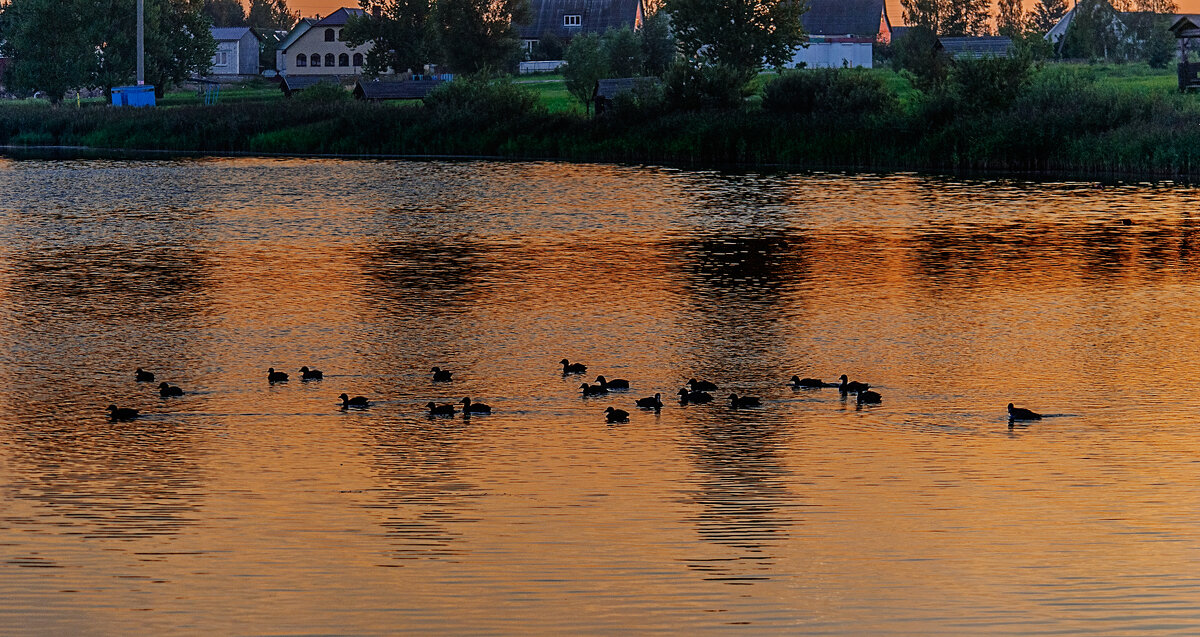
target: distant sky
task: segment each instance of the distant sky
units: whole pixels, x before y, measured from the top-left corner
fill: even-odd
[[[342,6],[353,7],[359,6],[356,0],[349,0],[340,2],[336,0],[288,0],[288,6],[294,10],[299,10],[303,17],[311,17],[318,14],[325,16]],[[903,11],[899,0],[887,0],[888,14],[893,24],[902,24]],[[1200,13],[1200,0],[1176,0],[1181,13]],[[1030,7],[1035,4],[1037,0],[1025,0],[1026,8]],[[1068,5],[1073,4],[1072,0],[1068,0]]]

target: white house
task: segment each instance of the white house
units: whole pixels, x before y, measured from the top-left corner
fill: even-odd
[[[796,52],[789,66],[811,68],[873,67],[873,55],[875,42],[891,42],[891,27],[884,0],[810,0],[808,11],[802,15],[802,21],[809,36],[809,42]]]
[[[211,32],[218,48],[212,59],[210,74],[227,77],[245,75],[257,75],[259,68],[259,40],[250,28],[244,27],[222,28],[212,27]]]
[[[302,20],[277,49],[277,68],[282,75],[361,75],[366,55],[373,45],[369,42],[357,47],[348,46],[342,36],[342,31],[351,16],[363,16],[364,10],[343,7],[323,19],[310,21]]]

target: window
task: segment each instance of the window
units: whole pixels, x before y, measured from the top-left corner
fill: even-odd
[[[343,29],[338,29],[337,34],[337,40],[340,41],[344,41],[343,33]]]
[[[319,54],[311,54],[310,65],[313,67],[321,67],[321,58]]]
[[[331,28],[327,28],[324,33],[324,38],[326,42],[331,42],[335,41],[335,31]]]
[[[298,54],[296,57],[296,67],[307,67],[307,58],[305,54]]]
[[[223,67],[228,65],[228,53],[225,51],[218,51],[214,56],[212,62],[213,66],[219,66]]]
[[[338,58],[338,66],[343,67],[348,67],[350,64],[350,56],[346,53],[341,53]]]
[[[335,56],[331,53],[325,54],[325,66],[330,67],[335,66]]]
[[[363,65],[363,57],[361,53],[355,53],[353,57],[353,66],[359,67]]]
[[[571,15],[564,15],[564,20],[563,24],[567,27],[576,27],[581,26],[582,22],[582,16],[578,14]]]

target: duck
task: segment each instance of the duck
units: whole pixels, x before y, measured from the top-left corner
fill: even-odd
[[[279,382],[286,382],[288,379],[288,374],[284,372],[278,372],[273,369],[275,368],[268,368],[268,380],[270,383]]]
[[[369,407],[370,404],[368,398],[361,396],[357,396],[350,398],[347,393],[339,394],[339,398],[342,402],[342,407],[345,408],[349,407],[364,408]]]
[[[588,369],[586,365],[579,363],[569,363],[568,359],[564,358],[559,362],[563,367],[563,375],[584,373]]]
[[[870,386],[869,384],[856,381],[849,381],[847,375],[844,374],[839,377],[841,382],[838,388],[841,393],[855,393],[867,390]]]
[[[690,387],[692,391],[711,391],[719,389],[717,385],[709,381],[696,380],[696,378],[692,378],[687,383]]]
[[[318,380],[323,379],[323,372],[316,369],[311,369],[306,366],[302,366],[299,370],[302,380]]]
[[[473,403],[469,397],[464,397],[461,402],[463,406],[462,410],[464,414],[477,413],[487,414],[491,413],[491,408],[489,405],[481,403]]]
[[[116,421],[126,421],[135,419],[139,417],[139,412],[137,409],[129,408],[124,408],[118,407],[113,404],[111,404],[106,408],[110,415],[111,420]]]
[[[602,386],[596,385],[590,385],[585,383],[580,386],[584,397],[593,396],[608,394],[608,389]]]
[[[449,404],[445,404],[439,405],[433,402],[428,402],[426,406],[427,406],[430,415],[453,415],[457,413],[455,407]]]
[[[161,397],[183,396],[184,392],[180,387],[170,385],[166,382],[161,382],[158,387]]]
[[[857,404],[881,404],[881,396],[878,392],[866,390],[858,391],[857,400]]]
[[[729,399],[732,407],[736,409],[738,408],[755,407],[761,406],[760,398],[752,396],[739,396],[735,393],[729,395]]]
[[[1007,407],[1010,420],[1041,420],[1043,416],[1028,409],[1014,407],[1014,403],[1009,403]]]
[[[435,382],[450,382],[452,373],[448,370],[443,370],[436,366],[431,369],[433,376],[432,380]]]
[[[819,379],[809,378],[801,378],[794,375],[791,379],[790,386],[796,389],[805,388],[822,388],[830,386]]]
[[[657,393],[652,397],[642,398],[635,401],[636,406],[640,408],[653,409],[657,411],[661,410],[663,404],[661,400],[661,393]]]
[[[689,391],[686,387],[680,389],[678,393],[681,404],[693,403],[700,404],[711,402],[713,399],[712,395],[706,392],[700,391]]]
[[[629,389],[629,381],[624,379],[614,379],[610,381],[605,379],[605,378],[602,374],[596,378],[596,382],[602,387],[611,390]]]
[[[607,422],[611,423],[618,422],[627,422],[629,419],[629,415],[627,411],[614,408],[610,406],[605,410]]]
[[[145,371],[140,367],[135,370],[135,377],[137,382],[152,382],[155,380],[155,376],[153,373]]]

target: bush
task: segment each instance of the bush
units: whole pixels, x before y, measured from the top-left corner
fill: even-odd
[[[957,99],[965,109],[973,111],[993,110],[1006,107],[1024,92],[1031,78],[1032,68],[1030,59],[1022,54],[1006,57],[985,57],[977,59],[964,58],[953,61],[949,77],[949,84]]]
[[[680,110],[721,109],[733,109],[741,107],[743,96],[743,88],[746,83],[746,77],[743,72],[725,65],[703,65],[697,66],[685,60],[677,60],[668,70],[664,77],[664,94],[667,104],[672,108]]]
[[[817,69],[786,72],[764,88],[763,108],[776,113],[808,115],[818,113],[858,119],[895,111],[898,107],[898,98],[878,73],[863,69]]]
[[[425,106],[441,117],[471,121],[506,122],[532,115],[543,113],[545,109],[538,95],[507,80],[489,80],[481,78],[465,78],[445,83],[432,91],[424,99]]]
[[[319,82],[300,91],[296,94],[295,99],[304,103],[332,103],[351,99],[351,94],[340,85],[332,82]]]

